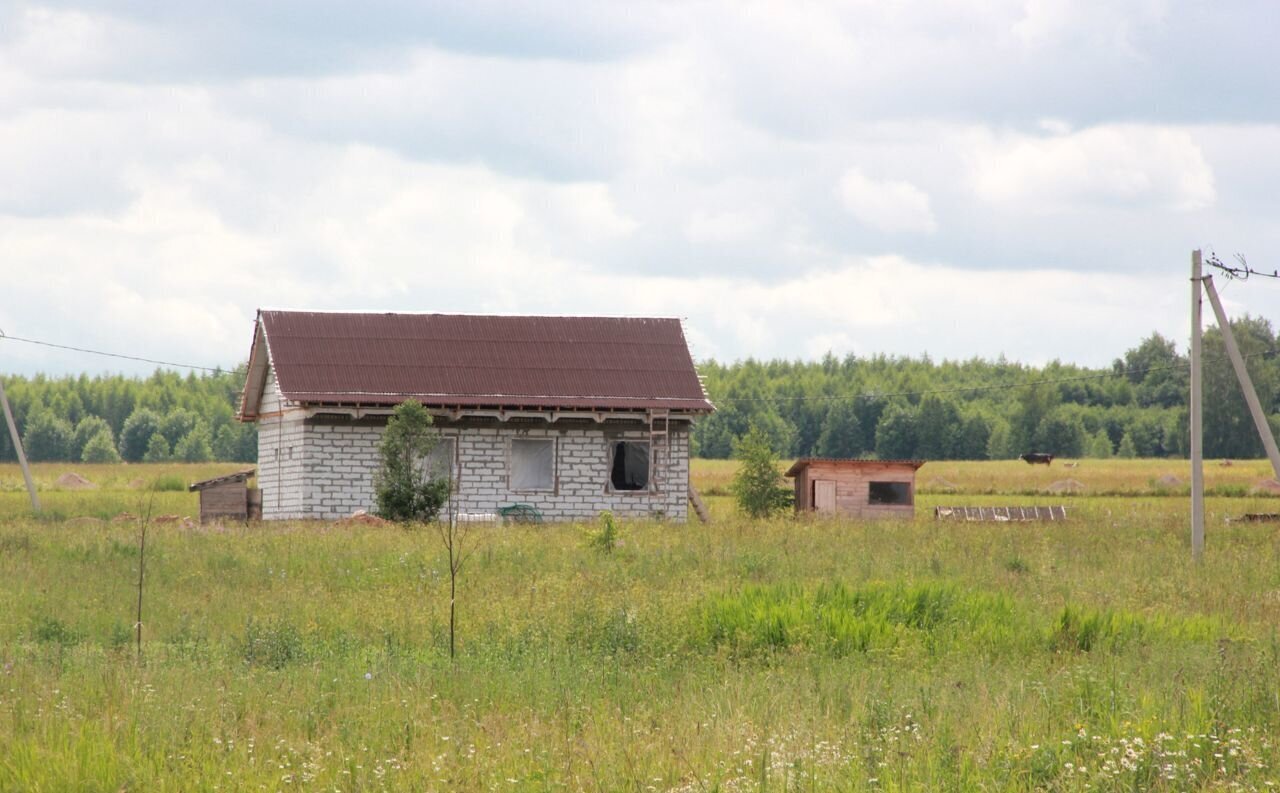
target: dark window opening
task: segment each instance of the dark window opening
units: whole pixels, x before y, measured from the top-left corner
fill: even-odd
[[[869,487],[869,503],[883,505],[911,505],[911,484],[906,482],[870,482]]]
[[[644,490],[648,485],[650,464],[649,443],[623,441],[614,444],[610,480],[614,490],[625,491]]]

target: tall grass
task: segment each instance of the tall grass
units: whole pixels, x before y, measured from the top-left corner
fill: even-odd
[[[136,664],[130,647],[137,569],[137,524],[8,519],[0,527],[0,790],[841,790],[1167,790],[1266,789],[1280,767],[1275,669],[1280,668],[1280,549],[1273,526],[1212,521],[1204,564],[1190,562],[1184,503],[1170,498],[1078,498],[1066,524],[936,524],[925,515],[905,522],[741,521],[725,510],[712,526],[629,521],[609,554],[583,540],[598,524],[477,528],[477,549],[459,586],[458,658],[448,661],[448,561],[428,535],[387,527],[287,524],[190,528],[157,524],[147,534],[145,664]],[[1226,515],[1248,500],[1218,499],[1212,509]]]

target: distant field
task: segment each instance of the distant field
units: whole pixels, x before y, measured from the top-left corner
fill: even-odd
[[[1279,781],[1280,539],[1276,525],[1224,523],[1225,516],[1267,508],[1274,498],[1211,496],[1207,554],[1199,567],[1188,556],[1186,499],[1153,494],[1149,479],[1178,474],[1177,462],[1084,463],[1070,474],[1098,493],[1131,489],[1143,495],[1023,496],[1068,473],[999,463],[927,465],[920,480],[945,477],[957,492],[922,492],[916,521],[743,520],[727,496],[711,496],[714,525],[626,522],[611,554],[591,545],[597,524],[476,528],[476,551],[460,579],[459,659],[447,658],[448,580],[440,547],[431,531],[315,523],[212,527],[153,526],[148,538],[144,662],[137,663],[132,645],[137,567],[137,523],[8,517],[0,527],[0,791],[375,790],[903,791],[914,790],[1269,790]],[[70,467],[100,489],[62,492],[51,485],[68,467],[38,468],[44,499],[69,516],[136,509],[151,483],[168,476],[188,481],[238,469],[238,465]],[[931,504],[1068,502],[1071,520],[1054,524],[938,524],[928,515]],[[1255,463],[1213,471],[1213,486],[1244,487],[1267,472]],[[698,461],[694,477],[706,492],[728,483],[733,463]],[[158,492],[156,511],[195,512],[191,495]],[[7,510],[25,498],[13,467],[3,469]]]

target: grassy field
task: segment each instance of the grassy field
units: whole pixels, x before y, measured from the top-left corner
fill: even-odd
[[[448,659],[448,576],[441,549],[430,531],[328,524],[210,527],[153,526],[148,536],[144,658],[137,662],[132,644],[137,572],[137,524],[20,517],[24,496],[16,469],[0,468],[5,511],[0,536],[0,790],[514,790],[758,791],[773,790],[1269,790],[1279,781],[1280,551],[1275,525],[1227,523],[1222,518],[1278,503],[1247,492],[1269,472],[1254,462],[1211,471],[1208,551],[1201,566],[1189,560],[1186,499],[1169,496],[1160,476],[1185,476],[1185,462],[1085,462],[1077,469],[1034,469],[1019,463],[931,463],[921,470],[918,519],[892,523],[736,518],[725,495],[731,464],[698,462],[694,475],[717,516],[712,526],[625,522],[612,553],[590,543],[596,524],[480,528],[459,588],[459,656]],[[134,511],[159,479],[190,481],[237,467],[75,466],[98,490],[59,491],[53,483],[68,467],[40,467],[43,496],[67,517]],[[1062,524],[941,524],[926,509],[944,503],[1068,503],[1073,518]],[[1067,476],[1087,485],[1084,495],[1049,496],[1038,491]],[[167,512],[193,514],[196,500],[187,493],[162,490]]]

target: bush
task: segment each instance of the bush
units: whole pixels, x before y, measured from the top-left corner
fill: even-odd
[[[105,429],[109,435],[114,450],[114,436],[111,432],[110,424],[98,416],[90,415],[81,419],[75,428],[70,453],[70,459],[78,459],[83,460],[83,451],[90,441]]]
[[[74,433],[70,423],[48,411],[42,410],[29,418],[23,439],[26,455],[32,462],[67,460],[70,456]]]
[[[148,451],[152,438],[160,431],[160,418],[154,411],[144,408],[139,408],[133,412],[125,422],[120,432],[120,455],[128,462],[141,462]]]
[[[611,512],[603,510],[600,514],[600,528],[596,533],[592,534],[589,540],[590,546],[606,554],[610,553],[618,546],[619,532],[614,518]]]
[[[179,439],[173,450],[173,457],[183,462],[206,462],[213,459],[213,454],[209,429],[204,422],[198,421],[190,431]]]
[[[187,490],[187,485],[181,477],[175,474],[167,474],[159,477],[152,483],[151,490],[159,492],[182,492]]]
[[[781,485],[781,477],[774,452],[765,433],[753,425],[746,435],[735,444],[735,454],[742,462],[734,478],[732,487],[738,508],[752,518],[767,517],[787,507],[792,498],[792,490]]]
[[[117,450],[109,427],[105,425],[84,444],[81,454],[81,460],[86,463],[120,463],[121,457]]]
[[[158,462],[167,462],[170,458],[170,449],[167,441],[161,433],[155,432],[151,437],[147,445],[146,450],[142,458],[143,462],[153,463]]]

